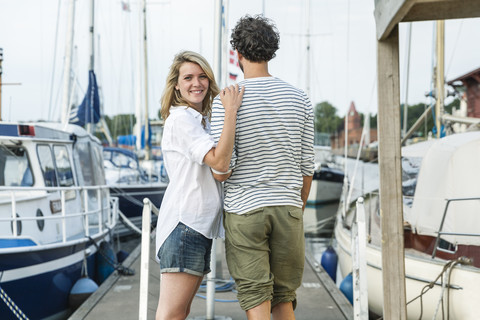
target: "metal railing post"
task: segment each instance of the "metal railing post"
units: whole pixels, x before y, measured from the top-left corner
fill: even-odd
[[[102,201],[101,192],[100,188],[98,188],[96,194],[97,194],[98,210],[98,228],[100,234],[103,230],[103,225],[102,206]]]
[[[86,236],[89,237],[90,235],[89,214],[88,209],[89,211],[88,204],[88,191],[87,189],[83,189],[84,195],[84,212],[86,228],[85,227],[86,232]]]
[[[66,213],[65,194],[65,190],[61,190],[60,192],[61,196],[61,205],[62,223],[62,232],[63,242],[66,243]]]
[[[12,212],[12,222],[13,220],[12,229],[14,237],[17,237],[18,235],[17,225],[16,212],[16,201],[14,191],[12,191],[11,194]]]
[[[367,268],[366,257],[366,228],[365,219],[364,198],[358,197],[356,204],[356,221],[352,227],[352,251],[353,273],[352,271],[353,279],[353,295],[354,319],[368,320],[368,302],[367,281],[366,266]]]
[[[210,266],[211,272],[207,275],[206,298],[206,320],[215,320],[215,298],[216,284],[215,280],[216,274],[216,244],[217,240],[213,238],[211,250],[211,255]]]
[[[140,277],[140,285],[139,308],[139,320],[147,320],[148,310],[148,284],[149,270],[150,248],[150,234],[151,220],[152,204],[148,198],[143,199],[144,205],[142,213],[142,224],[141,247]]]

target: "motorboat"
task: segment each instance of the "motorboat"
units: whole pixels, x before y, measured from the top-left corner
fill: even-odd
[[[142,217],[143,199],[148,197],[155,206],[160,207],[168,182],[168,177],[163,166],[154,172],[144,170],[141,166],[138,158],[135,152],[128,149],[116,147],[104,147],[103,152],[104,165],[106,176],[106,181],[112,196],[118,197],[119,201],[120,221],[124,223],[118,223],[115,233],[124,236],[134,234],[141,229]],[[153,222],[156,222],[156,215],[152,215]],[[157,161],[161,164],[163,162]]]
[[[109,188],[105,183],[101,145],[99,140],[79,126],[56,123],[14,123],[0,122],[0,293],[0,319],[65,319],[73,310],[71,302],[72,288],[79,279],[88,277],[100,284],[102,271],[98,269],[96,263],[103,244],[111,241],[111,233],[116,224],[118,204],[116,198],[110,196]]]
[[[315,169],[309,195],[306,204],[312,206],[336,202],[339,202],[342,192],[344,177],[344,173],[340,166],[336,161],[329,147],[315,146]]]

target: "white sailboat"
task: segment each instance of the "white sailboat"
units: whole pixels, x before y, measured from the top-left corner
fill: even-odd
[[[408,319],[437,319],[444,316],[450,319],[478,319],[476,302],[480,301],[480,236],[478,229],[480,222],[480,189],[477,184],[480,178],[480,130],[455,134],[407,146],[402,148],[402,182],[403,198],[405,283]],[[380,206],[378,190],[363,195],[367,229],[367,241],[366,254],[369,310],[381,316],[383,309],[382,260],[382,243]],[[340,271],[344,277],[352,271],[352,229],[356,212],[355,206],[352,202],[345,210],[342,205],[337,215],[335,233]],[[438,84],[437,108],[443,107],[443,74]],[[440,132],[440,122],[437,122],[437,132]]]
[[[148,65],[147,42],[147,3],[143,0],[139,9],[141,25],[139,38],[143,40],[139,47],[143,49],[143,66],[140,67],[142,59],[138,58],[139,66],[136,71],[143,74],[143,94],[141,88],[142,81],[137,77],[136,130],[137,151],[116,147],[110,147],[104,148],[104,164],[106,172],[107,183],[110,187],[111,195],[119,198],[119,210],[122,223],[116,229],[116,233],[122,236],[140,232],[142,217],[143,199],[148,197],[156,207],[160,207],[168,182],[168,178],[163,167],[163,160],[154,158],[149,142],[152,135],[150,131],[148,104]],[[156,222],[157,216],[152,214],[152,222]],[[140,131],[143,126],[144,134]],[[138,157],[140,152],[142,157]]]
[[[451,319],[476,319],[477,315],[476,303],[480,298],[480,235],[478,228],[480,221],[480,190],[477,185],[480,178],[480,132],[468,132],[428,141],[402,148],[403,183],[404,197],[405,277],[407,292],[407,309],[408,319],[418,319],[422,316],[429,319],[436,319],[434,315],[444,313],[449,315]],[[379,196],[375,192],[365,196],[365,207],[367,222],[367,262],[369,307],[375,314],[382,314],[383,300]],[[347,211],[345,216],[338,214],[335,232],[341,273],[345,277],[352,269],[351,246],[351,229],[356,209],[352,205]]]

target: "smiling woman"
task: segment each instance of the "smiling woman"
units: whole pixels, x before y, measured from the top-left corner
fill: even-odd
[[[205,274],[210,273],[210,259],[212,239],[224,236],[222,221],[222,193],[221,184],[215,180],[210,169],[227,172],[232,154],[237,112],[243,99],[243,89],[238,91],[238,86],[222,90],[220,97],[226,114],[222,134],[217,145],[209,134],[211,110],[213,98],[219,93],[212,70],[205,58],[195,52],[184,51],[177,54],[170,68],[161,102],[161,114],[165,121],[162,142],[162,148],[165,167],[170,180],[162,202],[157,223],[156,251],[160,264],[161,279],[159,300],[156,319],[186,319],[190,311],[190,306]]]
[[[202,112],[203,105],[203,101],[207,93],[209,86],[209,80],[207,76],[200,66],[195,63],[187,62],[183,63],[179,70],[178,85],[174,88],[180,92],[181,96],[185,99],[188,104],[195,108],[198,112]]]

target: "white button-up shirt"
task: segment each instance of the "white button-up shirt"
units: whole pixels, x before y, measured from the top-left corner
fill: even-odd
[[[206,129],[201,125],[202,115],[194,109],[183,106],[171,107],[169,116],[165,121],[162,140],[163,161],[170,180],[164,196],[162,202],[157,223],[156,236],[156,249],[157,253],[163,243],[180,221],[208,238],[224,237],[224,232],[222,220],[222,185],[213,178],[209,167],[203,163],[204,156],[215,144],[209,133],[210,129],[210,123],[206,118]]]

